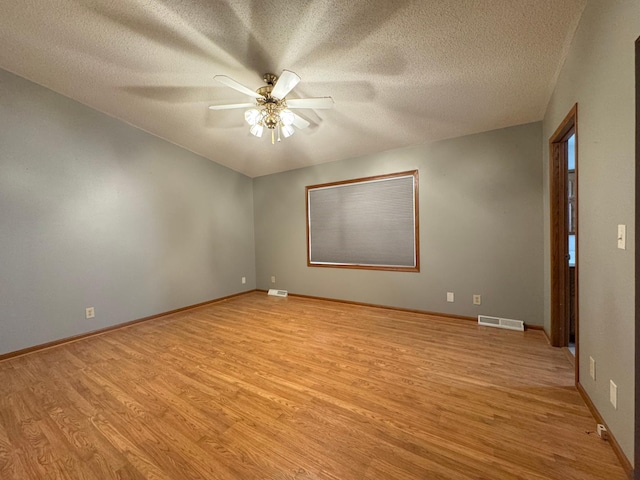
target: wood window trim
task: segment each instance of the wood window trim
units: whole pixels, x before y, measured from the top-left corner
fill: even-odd
[[[418,169],[401,172],[360,178],[307,186],[306,185],[305,192],[306,222],[307,262],[307,267],[333,268],[354,269],[384,271],[409,272],[420,272],[419,212],[419,180]],[[396,266],[372,265],[346,264],[327,264],[315,263],[311,261],[310,227],[309,210],[309,194],[310,190],[345,185],[369,182],[408,176],[413,176],[414,196],[414,234],[415,266],[408,267]]]

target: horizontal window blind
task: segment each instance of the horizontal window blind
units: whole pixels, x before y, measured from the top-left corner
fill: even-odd
[[[327,266],[362,267],[417,270],[418,266],[417,211],[417,171],[380,177],[307,187],[308,223],[308,262],[310,266]]]

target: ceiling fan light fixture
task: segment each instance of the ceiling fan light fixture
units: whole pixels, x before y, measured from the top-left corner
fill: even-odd
[[[288,126],[292,125],[295,119],[295,117],[294,113],[290,110],[285,108],[280,113],[280,120],[283,126]]]
[[[257,137],[261,137],[263,132],[264,128],[263,126],[259,124],[256,124],[251,127],[250,132],[253,135]]]
[[[253,108],[246,111],[245,112],[245,119],[248,124],[252,126],[253,126],[259,123],[261,115],[261,113],[258,109],[254,108]]]
[[[290,125],[282,125],[281,129],[282,133],[282,135],[286,138],[290,137],[295,132],[294,128]]]
[[[287,138],[295,133],[294,127],[300,129],[307,128],[310,124],[307,120],[294,113],[291,109],[318,108],[330,108],[333,104],[331,97],[324,97],[291,99],[289,106],[285,98],[300,81],[300,76],[290,71],[284,69],[280,77],[270,73],[265,74],[263,79],[267,85],[258,88],[255,92],[227,76],[223,75],[217,75],[213,78],[222,84],[254,99],[256,103],[243,103],[220,105],[212,105],[208,108],[215,110],[222,110],[240,108],[248,108],[244,113],[244,117],[250,128],[250,133],[257,137],[262,137],[265,128],[271,131],[271,140],[274,145],[277,138],[278,143],[283,138]]]

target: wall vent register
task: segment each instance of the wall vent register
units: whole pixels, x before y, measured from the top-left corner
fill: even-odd
[[[520,331],[524,331],[524,322],[519,320],[508,319],[496,317],[487,316],[483,315],[478,315],[478,324],[482,326],[487,326],[508,329]]]
[[[272,296],[287,297],[288,295],[288,291],[284,290],[270,289],[269,288],[268,295]]]

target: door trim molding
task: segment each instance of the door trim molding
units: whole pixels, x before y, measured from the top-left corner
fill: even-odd
[[[635,471],[634,476],[635,480],[640,480],[640,301],[640,283],[639,279],[640,275],[640,257],[638,253],[640,246],[640,126],[640,36],[635,43],[635,147],[635,248],[635,356],[635,424],[634,459]]]
[[[569,332],[567,331],[568,301],[567,295],[569,286],[567,272],[565,265],[568,248],[566,239],[567,235],[567,189],[566,185],[567,171],[567,163],[565,143],[571,135],[575,133],[576,171],[576,179],[578,167],[578,105],[576,102],[549,139],[550,241],[550,342],[552,346],[561,347],[566,345]],[[576,358],[579,359],[579,345],[578,306],[576,301],[575,313]],[[578,297],[578,273],[579,265],[576,260],[575,296]],[[578,181],[575,186],[576,206],[576,214],[578,210]],[[579,231],[576,227],[576,259],[578,258],[578,237]],[[576,384],[579,380],[579,361],[576,361]]]

